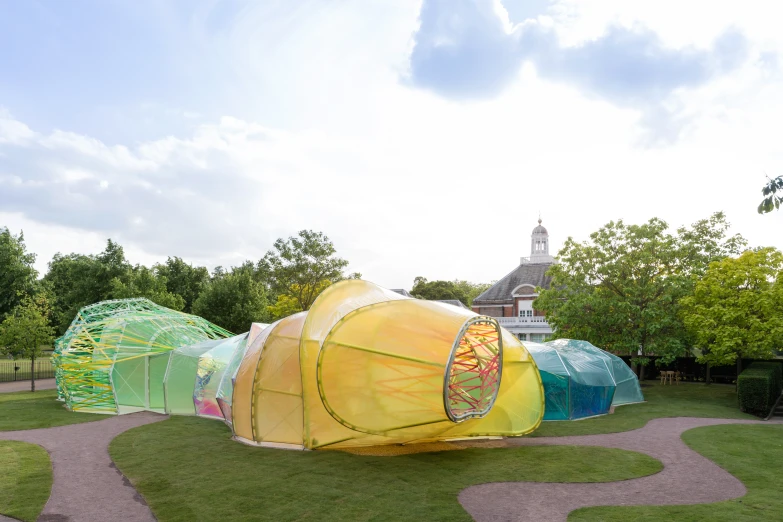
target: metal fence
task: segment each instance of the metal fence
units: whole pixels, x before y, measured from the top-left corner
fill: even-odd
[[[0,382],[5,382],[30,380],[31,376],[31,364],[30,360],[6,360],[0,359]],[[36,379],[54,378],[54,369],[49,357],[37,359],[34,364],[35,376]]]
[[[657,364],[658,356],[649,356],[650,362],[645,366],[644,373],[644,379],[657,379],[661,371],[668,370],[674,370],[682,372],[686,380],[698,382],[705,382],[707,377],[707,365],[702,363],[698,363],[694,357],[679,357],[674,361],[665,365],[661,365]],[[727,365],[725,366],[712,366],[709,368],[710,382],[733,384],[737,379],[737,365]],[[631,356],[620,356],[638,375],[639,371],[638,367],[631,364]],[[748,365],[757,360],[742,358],[742,369],[746,369]],[[781,359],[765,359],[757,361],[781,361]]]

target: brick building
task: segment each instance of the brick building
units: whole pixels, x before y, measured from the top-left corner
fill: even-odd
[[[549,235],[540,218],[537,225],[533,230],[531,236],[531,250],[530,257],[522,257],[518,266],[492,286],[473,300],[472,308],[475,312],[497,318],[500,325],[516,335],[519,339],[540,342],[545,340],[552,334],[552,330],[542,313],[532,309],[532,302],[537,297],[536,288],[549,288],[552,279],[545,274],[555,260],[549,253]]]

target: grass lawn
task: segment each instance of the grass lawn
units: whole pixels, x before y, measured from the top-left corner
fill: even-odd
[[[569,522],[600,521],[612,522],[677,520],[682,521],[694,521],[709,520],[715,522],[783,521],[783,483],[780,476],[781,464],[783,460],[783,425],[778,425],[729,425],[693,429],[683,433],[683,440],[693,449],[712,460],[742,481],[748,491],[745,497],[719,503],[688,506],[586,508],[575,511],[569,517]]]
[[[743,413],[738,410],[735,386],[722,384],[684,383],[677,385],[661,385],[656,381],[646,381],[642,389],[646,402],[641,404],[627,405],[616,408],[614,414],[576,421],[545,421],[531,436],[553,436],[582,435],[628,431],[643,427],[650,419],[662,417],[703,417],[753,419],[757,418]]]
[[[56,390],[44,390],[33,392],[27,392],[4,393],[0,394],[0,431],[24,430],[66,425],[105,419],[103,415],[70,412],[64,408],[63,403],[56,400]]]
[[[637,453],[603,448],[569,447],[528,447],[508,449],[469,449],[388,457],[360,456],[337,451],[302,452],[249,447],[230,440],[230,431],[224,424],[211,420],[189,417],[174,417],[169,420],[136,428],[122,434],[111,443],[110,454],[117,465],[143,495],[160,521],[227,520],[466,520],[472,520],[458,503],[457,495],[466,486],[488,482],[524,480],[564,482],[596,482],[621,480],[660,472],[661,462]]]
[[[52,470],[47,452],[42,448],[36,445],[13,441],[0,441],[0,499],[0,513],[18,519],[28,521],[35,521],[42,510],[49,496],[52,483]]]

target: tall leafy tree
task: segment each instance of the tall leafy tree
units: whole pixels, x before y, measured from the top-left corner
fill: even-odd
[[[446,281],[442,280],[430,281],[423,277],[419,276],[414,279],[414,285],[410,293],[415,297],[430,300],[458,300],[467,306],[470,307],[474,298],[490,287],[490,284],[478,284],[462,280]]]
[[[60,334],[64,333],[77,312],[81,307],[101,300],[101,291],[92,276],[96,271],[97,260],[92,256],[73,254],[63,255],[58,252],[49,263],[49,269],[43,280],[50,286],[53,295],[52,310],[52,323]]]
[[[32,291],[37,277],[37,272],[33,266],[36,256],[32,253],[28,253],[25,246],[23,232],[16,236],[11,233],[7,227],[1,227],[0,232],[0,319],[13,310],[21,301],[25,295],[29,295]]]
[[[692,344],[679,314],[679,299],[691,293],[695,280],[705,271],[710,262],[737,252],[745,243],[740,236],[727,237],[728,226],[722,213],[717,213],[709,218],[679,229],[676,235],[668,233],[668,224],[656,217],[641,225],[628,225],[621,221],[611,222],[591,235],[588,242],[578,243],[569,237],[559,255],[559,262],[550,269],[553,280],[550,288],[542,290],[534,303],[536,308],[544,311],[557,336],[584,339],[609,350],[633,355],[642,366],[648,362],[647,354],[660,355],[662,362],[671,361]]]
[[[491,287],[493,283],[475,283],[463,280],[455,280],[454,284],[465,294],[467,303],[463,301],[466,306],[471,307],[474,299]]]
[[[334,282],[347,278],[343,271],[348,265],[348,261],[336,256],[336,250],[329,238],[322,233],[309,230],[301,230],[297,236],[286,239],[278,239],[271,250],[257,264],[256,278],[267,283],[270,294],[276,299],[281,295],[286,295],[293,299],[300,310],[309,310],[319,293],[326,287],[324,282]],[[360,274],[352,274],[348,277],[359,278]]]
[[[181,311],[185,305],[183,297],[167,290],[167,278],[156,274],[155,270],[138,265],[132,269],[127,277],[123,279],[116,278],[112,281],[111,298],[115,299],[134,298],[147,298],[160,305],[174,310]]]
[[[747,251],[735,258],[727,258],[710,265],[704,276],[696,283],[693,294],[682,299],[682,318],[701,352],[700,361],[718,365],[737,363],[738,371],[741,371],[741,358],[770,358],[775,349],[783,348],[783,254],[772,248],[764,248],[753,251]]]
[[[317,288],[312,292],[307,288],[303,293],[295,284],[293,295],[285,293],[278,295],[276,302],[272,305],[268,306],[268,310],[270,314],[270,320],[276,320],[303,311],[302,304],[294,295],[302,293],[318,295],[326,288],[331,285],[331,281],[327,280],[322,280]]]
[[[53,323],[61,334],[65,331],[77,312],[81,307],[101,301],[114,298],[114,291],[117,286],[116,279],[127,286],[130,282],[134,267],[126,260],[122,246],[109,239],[105,250],[97,255],[84,255],[72,253],[67,255],[55,254],[49,265],[49,270],[44,278],[55,296],[53,304]]]
[[[178,257],[169,257],[165,264],[157,264],[154,269],[158,276],[165,278],[167,292],[181,296],[184,302],[182,310],[191,314],[193,304],[198,297],[201,291],[209,281],[209,271],[204,267],[195,267],[191,264],[187,263]]]
[[[193,304],[193,313],[202,317],[230,331],[238,333],[249,331],[252,322],[269,322],[268,303],[263,285],[253,279],[252,275],[246,271],[226,272],[220,269],[214,272],[212,279]]]
[[[774,209],[779,209],[783,201],[783,176],[779,176],[773,179],[768,177],[768,182],[762,189],[762,193],[764,197],[757,210],[761,214],[770,212]]]
[[[54,338],[54,330],[49,323],[51,310],[48,297],[45,293],[40,293],[34,296],[24,296],[21,301],[0,325],[0,348],[6,354],[11,356],[15,359],[29,359],[31,367],[31,391],[35,392],[35,361],[41,354],[42,348],[50,346]]]

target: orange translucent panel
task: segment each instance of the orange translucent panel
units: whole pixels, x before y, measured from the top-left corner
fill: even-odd
[[[271,442],[302,445],[303,441],[303,420],[301,374],[299,360],[300,335],[307,313],[300,313],[283,319],[267,338],[257,366],[253,391],[253,439],[257,442]]]
[[[252,440],[252,412],[251,407],[253,396],[253,386],[259,359],[264,347],[266,339],[279,324],[279,320],[257,334],[251,345],[249,346],[237,371],[232,396],[232,428],[235,435],[247,440]]]

